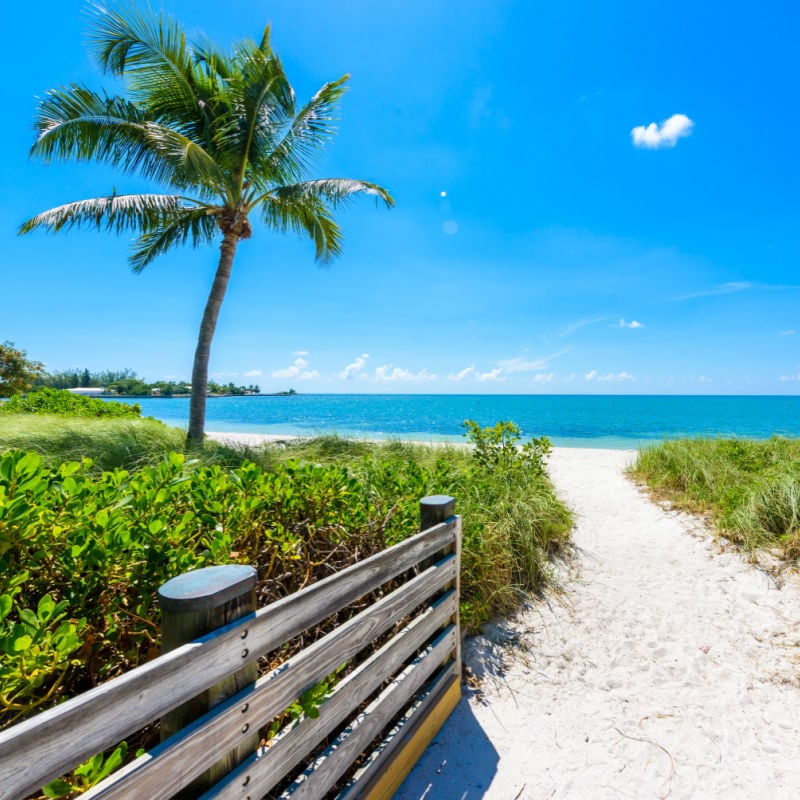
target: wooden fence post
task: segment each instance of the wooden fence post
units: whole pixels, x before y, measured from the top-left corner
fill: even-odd
[[[239,619],[254,614],[256,607],[256,588],[257,574],[255,568],[247,565],[224,565],[198,569],[179,575],[160,587],[158,594],[162,615],[162,654],[167,652]],[[257,661],[252,662],[162,717],[160,723],[162,741],[204,714],[219,703],[250,685],[254,684],[258,674]],[[216,783],[239,763],[258,748],[259,738],[257,728],[236,749],[214,764],[186,789],[175,797],[182,798],[195,797]],[[246,633],[241,646],[247,648]]]
[[[425,497],[420,500],[420,530],[425,530],[445,520],[454,515],[455,511],[455,498],[445,495],[434,495]]]
[[[425,497],[420,500],[420,531],[445,521],[455,515],[455,498],[447,495],[435,495]],[[462,672],[461,657],[461,632],[458,605],[460,601],[461,542],[461,519],[457,518],[457,526],[456,541],[451,550],[456,555],[456,576],[450,587],[455,589],[458,600],[452,622],[456,627],[456,650],[454,656],[458,680],[460,681]]]

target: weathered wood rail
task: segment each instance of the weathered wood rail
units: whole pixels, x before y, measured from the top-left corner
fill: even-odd
[[[165,619],[165,647],[175,647],[153,661],[0,733],[0,800],[20,800],[160,718],[165,739],[156,748],[139,757],[85,793],[81,798],[122,800],[200,797],[204,800],[256,800],[282,787],[281,798],[324,798],[359,763],[359,767],[338,795],[343,800],[390,798],[460,698],[460,636],[458,615],[461,526],[452,497],[435,496],[421,500],[421,533],[261,609],[252,610],[254,571],[248,567],[212,567],[212,591],[202,590],[206,569],[170,581],[160,592]],[[302,716],[276,735],[267,747],[259,747],[258,732],[307,691],[407,619],[411,619],[342,679],[318,708],[318,717]],[[256,660],[366,595],[401,577],[402,584],[256,681]],[[181,645],[181,630],[192,636],[210,624],[217,629]]]

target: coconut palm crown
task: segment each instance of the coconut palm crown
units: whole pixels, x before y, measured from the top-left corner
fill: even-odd
[[[78,226],[137,233],[129,261],[135,273],[141,271],[157,256],[179,245],[221,241],[217,269],[202,318],[193,367],[188,443],[196,445],[203,441],[210,348],[238,244],[252,235],[252,219],[260,219],[269,229],[306,235],[314,242],[317,260],[324,264],[341,253],[341,233],[331,213],[352,195],[367,194],[391,207],[394,201],[384,188],[365,181],[337,178],[307,180],[311,159],[334,135],[335,114],[349,76],[325,84],[306,105],[299,107],[280,60],[270,46],[269,26],[258,43],[246,39],[225,53],[209,42],[188,43],[182,27],[171,17],[130,6],[95,6],[91,13],[90,49],[104,71],[124,80],[128,96],[110,96],[77,84],[51,90],[40,104],[35,122],[36,138],[30,154],[48,161],[55,159],[104,162],[164,185],[170,193],[117,194],[67,203],[34,216],[20,227],[21,234],[40,227],[53,232]]]

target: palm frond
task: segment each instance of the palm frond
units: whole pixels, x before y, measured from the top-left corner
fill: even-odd
[[[115,195],[72,202],[40,213],[23,223],[19,230],[20,235],[42,227],[50,232],[85,227],[111,230],[118,233],[127,230],[145,230],[154,229],[164,224],[180,209],[185,200],[175,195],[140,194],[134,195]]]
[[[158,256],[165,253],[174,247],[188,243],[195,247],[213,240],[218,231],[214,215],[204,208],[183,208],[156,228],[142,233],[134,245],[129,261],[134,272],[139,273]]]
[[[145,177],[180,188],[201,186],[209,190],[221,191],[226,179],[218,164],[202,147],[177,131],[149,120],[148,114],[137,105],[122,98],[100,95],[83,86],[73,86],[51,91],[41,103],[35,125],[39,135],[30,153],[48,160],[73,158],[79,161],[97,160],[112,164],[125,171],[139,173]]]
[[[325,266],[335,257],[341,254],[341,231],[331,215],[330,210],[318,196],[310,195],[301,198],[285,199],[273,195],[265,199],[262,208],[263,219],[270,228],[282,233],[293,232],[307,235],[315,244],[315,259]]]
[[[199,101],[207,101],[207,97],[198,96],[194,60],[182,27],[175,19],[165,13],[155,14],[149,7],[144,11],[130,3],[99,5],[93,7],[89,46],[103,69],[118,77],[127,77],[133,95],[143,101],[154,113],[174,119],[195,120]]]
[[[350,76],[346,75],[336,81],[326,83],[297,114],[283,137],[273,150],[253,164],[263,172],[268,172],[274,182],[284,183],[301,179],[316,152],[332,137],[336,129],[334,124],[339,101],[346,89],[346,82]]]
[[[386,189],[376,184],[364,181],[352,179],[331,178],[312,180],[274,188],[269,194],[286,203],[301,202],[308,198],[322,198],[334,208],[351,199],[355,195],[364,194],[376,197],[376,203],[381,199],[388,208],[394,206],[394,200]]]
[[[237,43],[235,60],[238,70],[226,82],[225,99],[228,105],[226,112],[218,115],[215,142],[217,155],[243,182],[245,174],[251,169],[256,172],[261,171],[264,159],[277,145],[294,114],[295,97],[280,60],[274,55],[268,55],[251,40]]]

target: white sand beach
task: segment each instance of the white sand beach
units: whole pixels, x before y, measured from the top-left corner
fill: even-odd
[[[795,575],[776,580],[745,562],[739,553],[715,542],[696,519],[659,508],[621,474],[634,455],[631,451],[556,449],[549,468],[559,495],[576,511],[575,558],[561,569],[564,595],[536,605],[516,619],[466,643],[465,659],[482,684],[480,690],[469,692],[396,795],[396,800],[537,800],[550,797],[595,800],[603,798],[763,798],[793,800],[800,796],[800,586]]]

